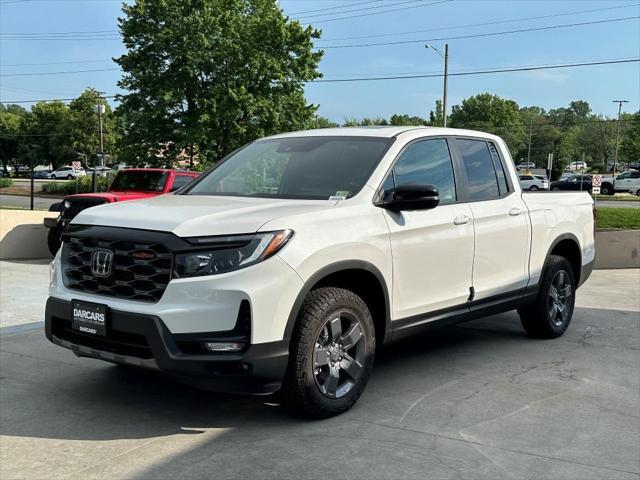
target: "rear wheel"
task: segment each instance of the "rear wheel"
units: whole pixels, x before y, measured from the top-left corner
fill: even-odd
[[[532,185],[530,188],[530,191],[537,191],[539,189],[536,185]]]
[[[282,395],[283,403],[295,411],[318,418],[325,418],[345,412],[358,400],[368,381],[375,353],[375,334],[372,316],[365,302],[351,290],[327,287],[312,291],[304,301],[292,337],[289,365],[283,384]]]
[[[529,335],[539,338],[555,338],[561,336],[566,330],[571,322],[575,301],[575,287],[576,283],[571,265],[566,258],[552,254],[547,261],[541,281],[540,288],[536,301],[531,305],[518,310],[523,327]]]
[[[66,177],[68,180],[72,180],[73,179],[73,175],[69,174],[71,175],[69,175]]]

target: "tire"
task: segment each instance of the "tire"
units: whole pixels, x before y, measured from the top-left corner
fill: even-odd
[[[610,184],[606,184],[606,183],[601,185],[601,194],[604,195],[614,195],[615,192]]]
[[[54,256],[54,258],[61,246],[61,236],[62,232],[61,232],[60,228],[50,228],[47,237],[47,243],[50,253]]]
[[[533,185],[530,187],[530,191],[535,191],[539,190],[539,189],[536,185]]]
[[[531,305],[518,309],[522,325],[527,333],[532,337],[548,339],[559,337],[565,332],[571,321],[575,303],[575,289],[576,284],[574,274],[571,266],[567,259],[561,256],[551,255],[547,260],[541,280],[540,287],[536,301]],[[562,304],[562,309],[558,308]]]
[[[67,180],[72,180],[74,178],[73,175],[69,175],[65,178],[67,178]]]
[[[560,191],[560,187],[555,186],[550,189],[553,191]]]
[[[365,302],[352,291],[340,288],[326,287],[311,291],[303,302],[291,340],[289,362],[282,389],[282,400],[284,405],[294,412],[317,418],[326,418],[343,413],[354,405],[364,390],[369,378],[375,355],[375,332],[372,316]],[[346,343],[352,343],[351,349],[347,347]]]

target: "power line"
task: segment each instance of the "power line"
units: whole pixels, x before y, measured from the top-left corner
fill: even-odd
[[[112,62],[112,59],[104,60],[82,60],[72,61],[50,62],[31,63],[9,64],[1,64],[0,62],[0,67],[8,67],[29,66],[33,66],[56,65],[68,64],[91,63],[101,63]]]
[[[608,23],[617,22],[640,18],[640,16],[633,16],[619,18],[586,22],[529,28],[506,31],[464,35],[436,38],[408,40],[389,42],[382,42],[359,44],[353,44],[317,47],[320,49],[328,49],[351,48],[379,46],[400,45],[451,40],[467,39],[472,38],[487,37],[503,35],[555,29]]]
[[[26,76],[38,76],[49,75],[72,74],[94,72],[114,71],[121,70],[118,68],[107,68],[103,69],[95,69],[83,70],[67,71],[45,72],[16,73],[4,74],[5,73],[0,74],[0,77]]]
[[[49,102],[58,101],[62,102],[75,100],[79,97],[73,98],[55,98],[51,99],[29,100],[21,100],[5,101],[1,101],[0,104],[6,104],[4,105],[13,104],[37,103],[44,102]],[[100,98],[109,99],[116,98],[116,95],[100,95]]]
[[[464,76],[488,74],[529,71],[552,69],[571,68],[576,67],[640,62],[640,58],[633,58],[629,59],[607,60],[588,62],[549,65],[506,68],[499,68],[475,71],[457,72],[449,72],[448,76]],[[390,76],[371,78],[366,77],[342,79],[318,79],[306,83],[328,83],[347,82],[370,81],[394,80],[443,77],[442,73],[437,74],[396,76]]]
[[[640,62],[640,58],[630,58],[628,59],[604,60],[585,62],[536,66],[530,66],[507,68],[498,68],[474,71],[450,72],[449,76],[465,76],[516,72],[579,67],[631,63]],[[430,74],[426,75],[391,76],[372,78],[323,79],[313,80],[305,83],[328,83],[347,82],[370,81],[395,80],[442,77],[444,74]],[[57,99],[27,100],[17,100],[0,102],[0,103],[7,104],[34,103],[52,101],[68,101],[75,100],[75,98],[61,98]],[[104,98],[115,98],[115,95],[101,96]]]
[[[371,12],[355,15],[348,16],[344,17],[332,18],[315,22],[308,22],[304,24],[309,25],[320,23],[325,23],[353,18],[357,18],[375,15],[389,13],[411,9],[452,2],[454,0],[440,0],[434,2],[411,6],[394,9],[385,10],[376,12]]]
[[[526,21],[575,15],[633,7],[639,7],[640,4],[627,5],[569,12],[538,16],[488,22],[462,25],[439,27],[423,30],[419,30],[381,34],[358,36],[343,37],[324,39],[320,39],[321,42],[363,39],[370,38],[376,38],[421,33],[425,33],[434,31],[451,30],[464,28],[468,28]]]
[[[338,9],[346,8],[354,6],[375,3],[379,3],[385,0],[368,0],[368,1],[356,3],[352,3],[344,6],[336,6],[318,9],[299,12],[294,12],[287,15],[297,15],[304,15],[303,14],[319,12]]]
[[[406,1],[401,1],[391,4],[376,6],[366,8],[360,8],[342,11],[338,12],[332,12],[320,14],[310,15],[294,18],[297,20],[301,20],[306,18],[310,18],[314,19],[318,17],[330,16],[338,14],[343,14],[355,12],[360,12],[373,9],[393,7],[401,5],[410,4],[421,3],[426,0],[404,0]],[[351,6],[339,7],[342,8],[348,8]]]

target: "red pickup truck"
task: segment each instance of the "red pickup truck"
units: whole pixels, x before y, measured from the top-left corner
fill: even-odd
[[[140,169],[133,168],[119,171],[107,191],[98,193],[85,193],[66,196],[62,202],[53,205],[49,210],[60,211],[58,218],[44,218],[44,225],[50,229],[48,235],[48,248],[54,256],[60,247],[61,243],[60,237],[69,222],[81,211],[90,207],[102,204],[147,198],[175,191],[183,187],[199,176],[200,173],[167,169],[150,168]]]

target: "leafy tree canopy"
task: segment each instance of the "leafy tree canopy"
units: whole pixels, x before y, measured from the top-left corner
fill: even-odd
[[[124,17],[118,21],[127,53],[115,60],[125,72],[118,86],[129,92],[121,96],[120,113],[130,121],[123,126],[130,146],[128,154],[140,159],[156,159],[154,152],[162,148],[165,157],[174,158],[183,150],[196,154],[205,162],[212,163],[246,142],[265,135],[304,128],[313,118],[317,107],[306,103],[303,90],[304,82],[320,77],[317,67],[323,52],[313,51],[313,40],[320,37],[319,31],[288,19],[273,0],[138,0],[123,6]]]

